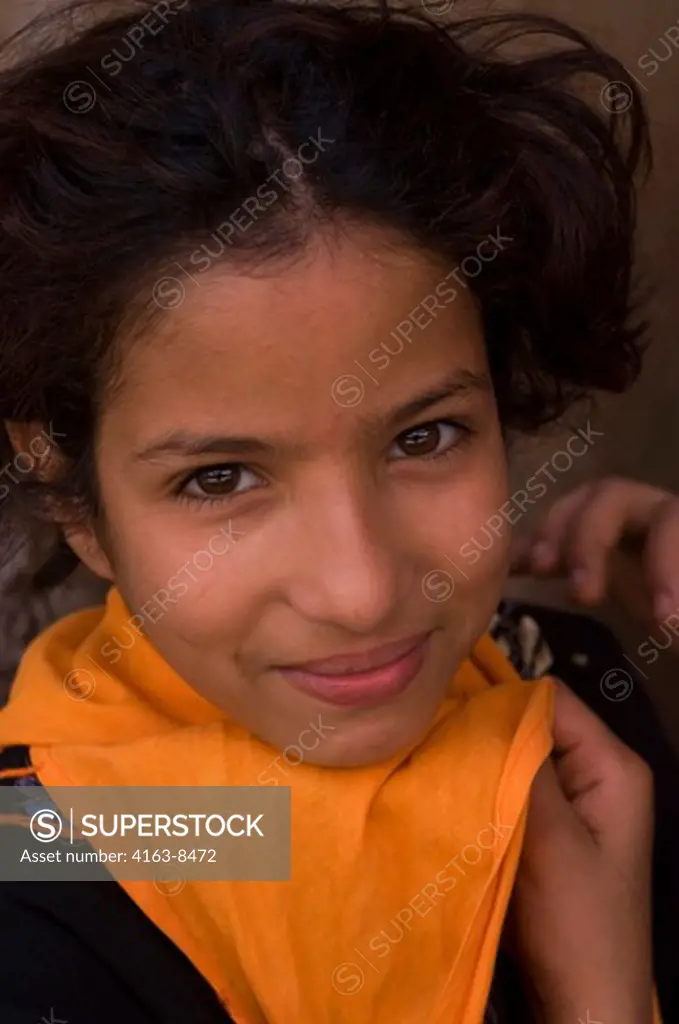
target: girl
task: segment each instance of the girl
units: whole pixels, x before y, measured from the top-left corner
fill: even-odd
[[[514,430],[534,431],[594,387],[621,390],[639,373],[641,332],[630,307],[635,172],[647,155],[646,125],[635,83],[618,63],[563,24],[527,16],[475,17],[448,26],[416,10],[239,0],[136,0],[110,13],[79,2],[65,38],[52,18],[28,30],[35,53],[16,55],[0,81],[0,232],[1,288],[0,413],[9,439],[7,501],[57,522],[62,540],[40,575],[54,583],[81,563],[112,585],[104,607],[70,615],[41,634],[26,651],[0,723],[5,783],[92,786],[291,786],[292,864],[288,882],[187,880],[171,888],[144,879],[3,885],[3,924],[9,938],[0,984],[3,1020],[308,1024],[516,1020],[524,991],[509,974],[488,1004],[505,912],[514,886],[513,941],[535,1012],[551,1024],[591,1019],[643,1024],[654,1019],[649,894],[652,817],[649,770],[568,689],[545,678],[526,683],[487,634],[510,564],[506,529],[473,561],[464,545],[507,501],[506,443]],[[629,91],[631,106],[610,111],[610,82]]]

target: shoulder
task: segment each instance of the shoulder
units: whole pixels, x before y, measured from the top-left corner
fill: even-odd
[[[0,1020],[9,1022],[29,1021],[75,1021],[117,1024],[183,1024],[188,1020],[209,1024],[234,1024],[211,986],[176,945],[149,920],[114,879],[107,881],[87,882],[32,881],[0,883],[0,912],[3,951],[0,961]]]
[[[179,1024],[189,1020],[200,1020],[202,1024],[233,1024],[212,988],[175,944],[144,914],[111,875],[109,880],[72,882],[30,880],[3,881],[0,861],[0,915],[3,951],[0,960],[0,1021],[95,1021],[99,1024]],[[25,745],[0,748],[0,786],[40,786]],[[22,848],[24,826],[12,820],[2,823],[2,830],[9,830],[0,841],[3,851]]]

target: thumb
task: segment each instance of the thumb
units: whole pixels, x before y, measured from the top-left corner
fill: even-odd
[[[605,782],[615,773],[620,762],[629,752],[626,747],[599,717],[560,680],[555,680],[554,723],[554,751],[557,758],[557,773],[560,784],[571,800]]]
[[[562,829],[568,822],[572,828],[573,820],[572,800],[580,793],[597,787],[606,775],[609,762],[625,747],[598,717],[561,681],[553,677],[555,688],[553,729],[554,751],[537,772],[531,790],[527,824],[527,829],[545,835],[545,830]]]
[[[594,837],[614,845],[629,846],[630,837],[645,835],[653,813],[651,772],[643,760],[622,742],[595,713],[562,683],[556,680],[554,733],[555,743],[555,770],[561,790],[581,822]]]

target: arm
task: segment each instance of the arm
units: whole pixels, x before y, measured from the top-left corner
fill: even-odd
[[[540,1024],[574,1024],[579,1021],[614,1021],[618,1024],[651,1024],[654,1020],[651,936],[651,857],[653,826],[652,775],[642,760],[621,742],[564,684],[558,684],[555,705],[555,756],[544,763],[533,784],[523,849],[513,897],[512,920],[517,952]]]

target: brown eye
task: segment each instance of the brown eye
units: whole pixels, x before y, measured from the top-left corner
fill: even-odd
[[[193,479],[204,493],[210,495],[218,495],[229,494],[237,488],[242,471],[241,467],[237,465],[226,466],[207,469],[196,474]]]
[[[449,421],[437,421],[412,428],[402,433],[393,444],[400,452],[395,458],[431,458],[442,455],[459,442],[464,429]]]
[[[186,497],[197,500],[226,499],[253,489],[261,483],[261,478],[245,465],[234,463],[219,466],[207,467],[194,473],[184,485],[182,492]]]

